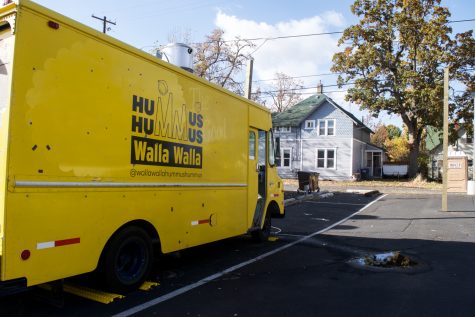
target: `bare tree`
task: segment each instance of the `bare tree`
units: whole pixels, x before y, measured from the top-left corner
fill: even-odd
[[[191,42],[192,32],[190,28],[184,28],[176,27],[168,34],[167,39],[169,43],[183,43],[188,44]]]
[[[262,93],[268,96],[272,100],[272,104],[270,106],[271,110],[278,112],[282,112],[286,110],[297,103],[302,100],[301,92],[300,94],[299,91],[303,86],[303,82],[295,80],[289,76],[281,72],[275,73],[275,79],[267,91]]]
[[[198,43],[194,45],[195,54],[194,55],[194,68],[195,74],[232,91],[239,94],[243,95],[243,90],[242,83],[236,79],[245,66],[249,57],[247,53],[255,45],[251,42],[237,38],[232,41],[227,41],[223,39],[224,31],[221,29],[214,29],[210,35],[206,36],[206,40],[202,43]]]

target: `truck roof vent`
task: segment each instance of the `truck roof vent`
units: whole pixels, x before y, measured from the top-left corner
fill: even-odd
[[[193,73],[193,49],[188,45],[181,43],[171,43],[162,47],[157,51],[156,55],[157,57],[174,65],[178,66],[187,71]]]

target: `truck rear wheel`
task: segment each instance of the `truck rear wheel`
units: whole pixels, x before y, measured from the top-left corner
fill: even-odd
[[[145,231],[137,227],[130,227],[122,230],[112,237],[103,255],[101,266],[101,273],[107,288],[113,292],[122,293],[126,293],[137,289],[146,279],[150,271],[153,258],[153,252],[151,240]]]

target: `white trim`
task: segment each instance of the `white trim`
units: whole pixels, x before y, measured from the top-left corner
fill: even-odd
[[[352,139],[351,141],[350,151],[351,155],[350,153],[350,160],[351,164],[350,175],[348,176],[352,177],[354,172],[353,173],[355,165],[354,158],[354,152],[353,154],[354,148],[354,143]]]
[[[281,168],[290,169],[292,166],[292,158],[293,148],[281,148],[281,162],[280,166]],[[289,151],[289,166],[284,166],[284,162],[285,160],[284,155],[284,151],[287,150]]]
[[[318,119],[317,122],[317,135],[320,136],[328,136],[332,137],[336,136],[336,122],[337,120],[333,118],[329,119]],[[329,121],[333,121],[333,134],[331,135],[328,134],[328,123]],[[321,134],[320,131],[320,123],[323,123],[324,121],[324,128],[323,126],[324,134]]]
[[[284,133],[291,133],[291,126],[286,126],[282,127],[279,127],[279,132]]]
[[[326,129],[326,123],[325,123],[323,128],[324,132],[324,134],[321,134],[320,131],[320,124],[326,120],[322,119],[318,119],[317,122],[317,135],[320,136],[325,136],[326,134],[325,135]]]
[[[304,127],[305,130],[311,130],[315,129],[315,120],[305,120]],[[308,127],[307,124],[310,123],[311,123],[312,127]]]
[[[336,119],[326,119],[326,134],[327,136],[331,136],[332,137],[336,135]],[[329,121],[333,121],[333,134],[331,135],[328,134],[328,123]]]
[[[303,170],[303,144],[302,133],[300,129],[300,131],[300,170]]]
[[[316,148],[315,155],[315,167],[316,169],[320,169],[337,170],[337,148]],[[328,159],[328,152],[329,150],[333,150],[334,152],[334,159],[333,157],[334,163],[334,167],[327,167]],[[318,151],[321,150],[325,151],[324,154],[324,167],[318,167]]]
[[[24,187],[28,188],[32,187],[51,188],[141,188],[184,187],[247,187],[247,184],[216,183],[168,183],[122,182],[69,182],[41,181],[15,181],[15,187]]]
[[[382,151],[374,150],[364,150],[365,156],[365,163],[364,161],[365,167],[370,169],[370,173],[371,177],[376,178],[381,178],[383,175],[383,155]],[[374,175],[374,153],[380,153],[380,162],[381,174],[377,176]],[[371,166],[366,166],[367,164],[367,153],[372,153],[371,158]]]

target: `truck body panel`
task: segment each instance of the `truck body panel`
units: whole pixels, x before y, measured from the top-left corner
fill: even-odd
[[[111,38],[29,1],[22,1],[1,8],[3,16],[15,15],[14,26],[4,28],[1,36],[9,32],[8,39],[0,41],[0,59],[7,60],[7,76],[0,74],[1,95],[0,176],[0,202],[2,209],[0,232],[2,238],[1,281],[26,277],[30,286],[92,271],[97,267],[100,256],[109,239],[122,227],[135,222],[150,224],[158,237],[162,252],[166,253],[246,233],[251,229],[257,196],[256,162],[249,159],[249,128],[265,132],[270,141],[271,120],[269,112],[261,107],[152,56]],[[266,206],[275,201],[283,214],[282,187],[274,167],[266,166],[268,177],[272,179]],[[24,260],[24,250],[30,253]]]

